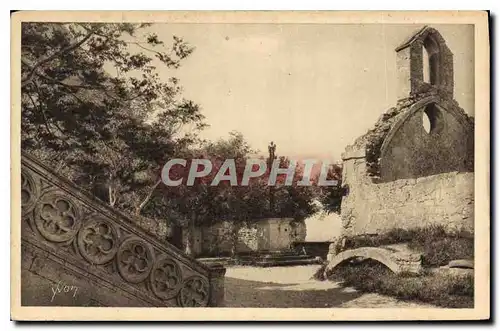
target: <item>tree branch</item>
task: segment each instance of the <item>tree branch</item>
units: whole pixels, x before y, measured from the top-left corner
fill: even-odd
[[[28,74],[26,78],[22,79],[22,83],[21,86],[24,87],[32,78],[35,72],[40,66],[53,60],[63,54],[70,52],[75,49],[79,47],[88,40],[94,33],[94,31],[91,31],[82,39],[78,42],[71,45],[39,61],[35,65],[30,65],[25,59],[21,58],[22,63],[32,69]]]
[[[62,128],[58,125],[56,121],[53,121],[54,126],[56,127],[63,136],[64,137],[58,137],[65,145],[69,146],[69,144],[65,138],[66,134]],[[42,113],[43,116],[47,126],[47,131],[48,129],[49,122],[44,109],[43,108],[39,102],[39,108]],[[41,95],[41,92],[38,85],[35,81],[32,81],[32,82],[36,89],[38,94],[39,99]],[[48,131],[52,134],[52,132]]]
[[[161,182],[161,179],[159,179],[153,186],[150,190],[148,194],[142,202],[136,209],[136,214],[139,215],[141,211],[149,201],[151,198],[155,190]]]
[[[37,76],[47,80],[55,84],[68,88],[78,88],[92,90],[100,90],[101,85],[96,86],[92,85],[79,85],[67,84],[43,74],[36,72],[38,73],[35,73]]]
[[[50,129],[48,124],[48,120],[43,110],[43,109],[35,104],[35,102],[33,98],[30,94],[27,94],[29,98],[30,99],[32,104],[35,109],[38,108],[42,115],[44,119],[44,124],[49,134],[53,135],[52,131]]]
[[[138,42],[126,42],[129,44],[134,44],[143,49],[149,52],[155,53],[161,61],[169,66],[174,66],[174,67],[178,65],[178,61],[173,60],[172,57],[173,53],[171,49],[170,54],[164,54],[160,52],[143,46]],[[171,63],[167,63],[167,58],[170,62]]]
[[[152,52],[158,54],[158,55],[164,57],[162,56],[164,55],[159,52],[149,48],[145,47],[139,44],[141,43],[138,42],[129,42],[130,44],[134,44],[143,49],[147,51]]]
[[[116,190],[113,186],[113,177],[110,173],[109,175],[108,190],[109,203],[112,208],[115,204],[116,200],[116,194],[115,190]]]

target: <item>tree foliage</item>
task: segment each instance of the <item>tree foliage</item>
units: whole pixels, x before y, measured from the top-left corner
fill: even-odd
[[[297,219],[303,219],[317,211],[314,201],[319,191],[317,186],[298,186],[297,182],[303,177],[303,167],[296,167],[292,185],[284,185],[286,177],[278,174],[276,185],[271,188],[268,184],[270,173],[268,168],[263,175],[249,179],[248,185],[241,185],[244,172],[248,162],[256,153],[245,140],[242,134],[237,132],[231,132],[229,138],[207,143],[197,150],[191,150],[190,161],[185,165],[173,166],[169,174],[172,180],[182,179],[182,184],[175,189],[164,187],[160,190],[173,209],[180,215],[190,215],[185,219],[188,231],[188,242],[185,250],[189,254],[193,251],[190,245],[194,241],[191,237],[195,227],[203,225],[209,225],[225,220],[237,223],[249,224],[265,218],[287,217]],[[186,185],[192,159],[209,159],[213,167],[209,174],[195,180],[192,186]],[[224,180],[215,185],[211,185],[215,177],[227,159],[234,159],[235,169],[236,185],[231,185],[230,180]],[[291,161],[281,156],[280,161],[280,168],[288,167]],[[275,196],[274,210],[270,210],[270,188]],[[225,175],[229,174],[231,170],[226,170]],[[267,164],[266,159],[260,159]],[[203,170],[201,165],[198,170]]]
[[[334,164],[329,167],[327,178],[329,180],[337,180],[337,185],[331,186],[322,186],[320,192],[319,196],[319,200],[323,206],[324,210],[329,213],[333,212],[339,214],[340,214],[341,210],[341,206],[342,198],[347,192],[347,188],[342,186],[342,166],[338,164]]]
[[[63,174],[111,205],[139,214],[159,185],[160,168],[170,157],[189,147],[195,140],[194,132],[204,127],[203,116],[198,105],[182,98],[178,79],[172,76],[167,80],[161,78],[157,66],[172,71],[180,66],[182,60],[191,54],[193,48],[177,36],[173,36],[172,44],[168,46],[155,35],[144,33],[147,24],[41,23],[22,23],[22,149],[34,154]],[[187,125],[195,129],[189,134],[182,134],[182,128]]]
[[[274,209],[270,211],[269,168],[263,176],[251,179],[249,186],[232,186],[225,180],[215,187],[209,184],[226,159],[234,159],[238,178],[242,176],[247,161],[254,152],[240,133],[232,132],[229,138],[213,142],[202,142],[196,134],[206,126],[200,107],[192,101],[182,98],[182,89],[174,72],[195,49],[180,38],[174,35],[170,43],[160,40],[157,35],[148,32],[148,24],[46,23],[23,23],[21,49],[22,149],[34,155],[60,173],[112,206],[133,214],[186,224],[190,227],[222,220],[248,222],[266,217],[283,217],[304,218],[317,211],[313,200],[320,194],[317,187],[283,186],[284,176],[278,176],[278,186],[272,189],[275,197]],[[214,166],[209,176],[198,179],[193,186],[168,187],[161,182],[161,168],[171,158],[210,159]],[[299,166],[294,176],[294,184],[302,178],[303,169]],[[281,167],[287,167],[290,161],[283,156],[280,160]],[[178,175],[187,177],[188,164]],[[169,74],[168,78],[160,74],[161,70]]]

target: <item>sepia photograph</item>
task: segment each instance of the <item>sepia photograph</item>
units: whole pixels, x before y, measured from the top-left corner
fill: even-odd
[[[182,308],[204,320],[259,319],[440,319],[489,319],[489,81],[488,16],[486,12],[440,13],[359,14],[277,13],[174,13],[125,14],[20,12],[12,18],[12,145],[12,223],[11,318],[61,320],[194,319],[172,308]],[[132,310],[128,308],[165,308],[164,314],[150,309]],[[304,315],[294,317],[294,308],[304,308]],[[251,314],[237,308],[254,308]],[[105,307],[119,308],[113,314]]]

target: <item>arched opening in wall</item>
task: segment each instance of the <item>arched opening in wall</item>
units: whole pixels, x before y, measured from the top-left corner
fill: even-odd
[[[431,130],[431,124],[430,119],[425,111],[423,112],[422,113],[422,123],[424,130],[427,134],[429,134]]]
[[[422,47],[422,51],[423,67],[423,81],[430,84],[430,74],[429,59],[429,55],[427,49],[424,47]]]
[[[443,126],[443,121],[441,112],[436,105],[432,103],[426,106],[422,113],[422,125],[424,130],[427,134],[436,133],[440,131]]]
[[[439,47],[436,41],[431,37],[433,36],[428,36],[424,41],[422,49],[423,55],[422,54],[423,64],[423,77],[424,81],[432,85],[437,85],[439,82],[439,76],[440,56]]]

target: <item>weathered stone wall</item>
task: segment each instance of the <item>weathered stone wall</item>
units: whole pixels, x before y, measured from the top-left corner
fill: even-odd
[[[280,250],[289,248],[292,242],[297,241],[304,241],[306,234],[305,222],[294,221],[290,218],[276,219],[265,219],[243,223],[228,221],[218,222],[210,226],[206,226],[199,229],[199,238],[201,238],[201,246],[194,252],[199,256],[208,256],[227,255],[231,254],[234,247],[236,253],[269,250]]]
[[[197,256],[224,256],[233,254],[233,249],[237,252],[241,252],[256,251],[260,249],[260,244],[267,238],[263,238],[265,230],[262,224],[253,224],[249,225],[236,223],[231,221],[222,221],[209,226],[205,226],[197,229],[195,237],[200,239],[202,244],[194,249]]]
[[[257,251],[264,247],[263,243],[267,241],[269,235],[267,225],[266,223],[262,224],[253,224],[249,226],[240,227],[237,233],[237,239],[236,252],[244,252]]]
[[[380,233],[395,228],[412,228],[435,224],[443,225],[448,229],[464,228],[473,232],[474,220],[474,174],[453,172],[440,174],[414,179],[403,179],[390,182],[375,184],[366,174],[366,164],[361,152],[344,155],[343,182],[350,187],[348,195],[343,198],[341,209],[344,234],[349,235]]]
[[[292,222],[290,223],[291,227],[292,234],[291,235],[291,240],[294,242],[298,241],[302,242],[306,240],[307,234],[307,226],[304,219],[304,221],[298,221]]]
[[[32,306],[100,306],[123,307],[218,306],[223,305],[223,281],[224,269],[218,267],[210,268],[186,256],[178,249],[164,241],[160,241],[140,228],[133,219],[109,207],[69,182],[53,173],[46,167],[23,153],[21,179],[22,214],[21,227],[21,305]]]
[[[410,95],[414,95],[424,93],[432,89],[438,90],[442,93],[446,94],[448,98],[452,99],[454,90],[454,79],[453,54],[446,44],[445,40],[437,30],[430,27],[424,27],[401,45],[396,48],[397,56],[398,80],[398,99],[405,99]],[[424,82],[424,69],[430,70],[429,77],[433,77],[432,82]],[[428,64],[424,65],[424,59],[423,55],[424,49],[429,55]]]
[[[227,221],[222,221],[224,222],[217,223],[211,226],[207,226],[200,229],[200,236],[202,239],[202,244],[201,249],[198,253],[198,255],[214,256],[221,255],[230,255],[232,249],[233,243],[232,239],[235,233],[233,222]]]
[[[424,103],[420,106],[417,104],[408,111],[407,115],[395,124],[381,148],[380,175],[382,181],[390,181],[398,179],[413,178],[454,171],[473,171],[473,142],[472,138],[473,131],[464,115],[457,111],[450,111],[429,99],[429,103]],[[426,132],[423,125],[423,118],[428,116],[429,113],[430,123],[430,132]]]
[[[437,224],[443,225],[448,229],[463,228],[473,232],[474,178],[474,122],[453,98],[454,81],[453,74],[453,54],[438,31],[429,27],[424,27],[396,48],[398,76],[398,103],[379,118],[374,127],[348,147],[343,157],[343,184],[347,189],[347,196],[343,197],[341,211],[343,232],[347,235],[375,234],[395,228],[409,228]],[[428,118],[428,130],[424,129],[424,116]]]

